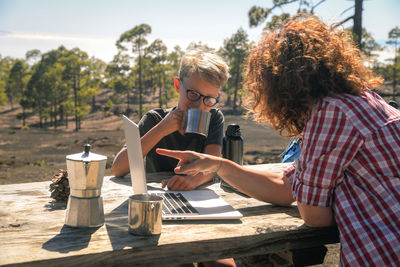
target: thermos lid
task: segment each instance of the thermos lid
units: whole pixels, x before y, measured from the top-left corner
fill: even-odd
[[[240,126],[236,124],[232,124],[228,125],[226,132],[226,136],[237,137],[241,136]]]
[[[90,152],[90,144],[85,144],[84,147],[85,151],[83,153],[79,153],[73,154],[66,156],[66,159],[69,160],[78,161],[89,162],[106,160],[108,158],[105,156]]]

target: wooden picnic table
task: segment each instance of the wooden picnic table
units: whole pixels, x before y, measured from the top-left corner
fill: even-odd
[[[266,203],[221,189],[218,183],[207,185],[214,190],[230,204],[244,215],[240,220],[196,221],[183,221],[163,222],[161,236],[141,237],[128,234],[128,198],[132,192],[130,178],[119,178],[108,176],[104,180],[102,190],[105,218],[105,224],[98,228],[73,228],[64,225],[66,206],[65,202],[56,202],[50,198],[49,185],[52,181],[20,184],[0,185],[0,265],[14,264],[19,265],[43,265],[47,266],[60,265],[94,266],[145,265],[153,266],[210,260],[222,258],[267,254],[293,249],[305,248],[338,242],[338,235],[336,227],[320,228],[313,228],[305,226],[295,205],[288,207],[282,207]],[[148,186],[153,187],[160,187],[160,180],[170,177],[170,173],[148,174]],[[265,164],[252,166],[254,168],[265,169],[280,173],[287,164]]]

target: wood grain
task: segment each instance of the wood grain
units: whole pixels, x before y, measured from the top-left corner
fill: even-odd
[[[35,265],[65,265],[96,266],[100,264],[110,266],[127,264],[150,266],[165,265],[174,263],[200,261],[222,258],[262,254],[297,248],[302,248],[338,242],[337,228],[311,228],[304,225],[295,206],[281,207],[262,202],[220,189],[218,184],[208,185],[245,216],[239,220],[163,222],[161,235],[150,237],[139,237],[128,234],[128,198],[132,192],[129,177],[123,178],[105,177],[102,192],[105,215],[105,224],[98,228],[73,228],[64,225],[66,204],[53,201],[48,190],[50,182],[45,182],[5,185],[0,185],[0,264]],[[149,187],[158,187],[161,179],[170,177],[171,173],[157,173],[148,176]],[[254,167],[279,172],[288,165],[278,164],[266,164]]]

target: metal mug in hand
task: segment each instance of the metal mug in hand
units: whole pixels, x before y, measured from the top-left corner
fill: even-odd
[[[209,126],[211,117],[211,113],[205,110],[199,109],[188,109],[186,115],[184,127],[185,134],[188,133],[193,133],[202,135],[205,137],[209,136],[208,135]]]
[[[162,219],[161,215],[162,211],[162,197],[150,194],[137,194],[130,196],[129,201],[128,218],[128,222],[129,232],[134,235],[157,235],[161,233],[162,223]]]

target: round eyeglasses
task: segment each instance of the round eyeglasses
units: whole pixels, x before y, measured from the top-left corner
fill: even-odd
[[[219,103],[220,96],[220,92],[218,95],[218,97],[206,96],[194,90],[193,90],[186,88],[182,81],[179,78],[180,83],[184,89],[185,89],[187,98],[191,101],[195,102],[199,100],[202,96],[204,105],[208,107],[212,107]]]

